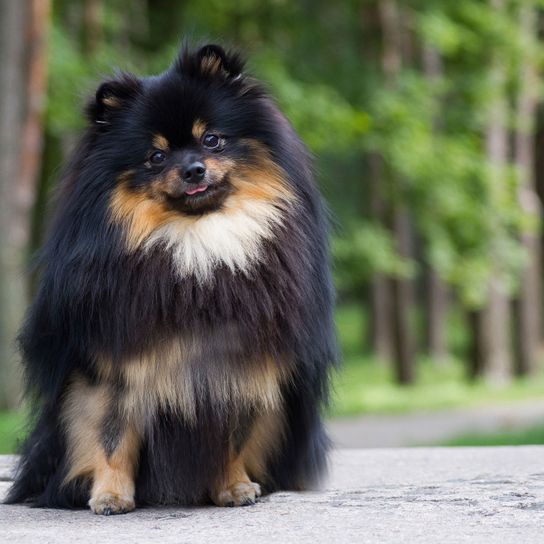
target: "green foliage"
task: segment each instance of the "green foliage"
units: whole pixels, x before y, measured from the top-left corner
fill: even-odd
[[[496,388],[481,381],[471,382],[466,381],[466,370],[461,360],[455,357],[442,366],[423,357],[418,360],[416,371],[418,378],[416,384],[409,386],[396,385],[393,381],[393,369],[383,362],[378,361],[370,354],[364,354],[363,343],[368,326],[365,313],[357,306],[341,306],[338,310],[336,319],[341,347],[344,354],[344,363],[340,372],[334,377],[332,406],[329,412],[330,417],[351,416],[363,413],[396,413],[422,410],[426,411],[534,399],[541,399],[544,388],[544,373],[542,372],[530,379],[519,380],[504,388]],[[459,324],[451,319],[451,325],[457,330],[448,330],[449,335],[460,335]]]
[[[84,122],[80,113],[85,98],[91,95],[100,78],[112,75],[114,67],[140,74],[158,73],[168,66],[183,36],[193,42],[209,40],[237,46],[249,57],[248,73],[262,79],[316,158],[318,179],[338,225],[332,241],[335,276],[342,299],[361,298],[374,274],[418,279],[425,265],[431,265],[454,292],[463,307],[476,308],[485,304],[490,276],[500,276],[503,289],[515,294],[519,272],[527,257],[519,242],[521,234],[540,230],[540,218],[522,212],[518,198],[519,174],[511,163],[499,168],[489,163],[484,139],[496,100],[505,99],[508,105],[507,129],[517,129],[513,108],[520,85],[520,68],[526,63],[542,68],[544,59],[543,43],[518,28],[519,6],[544,6],[544,0],[508,0],[503,14],[480,0],[412,0],[396,3],[403,9],[405,56],[399,75],[385,85],[382,66],[383,34],[379,21],[377,1],[305,2],[243,0],[239,2],[212,0],[204,6],[196,0],[151,2],[147,0],[102,2],[103,13],[99,40],[93,49],[86,44],[82,0],[55,2],[48,63],[50,85],[47,98],[46,134],[56,144],[47,146],[50,154],[69,148]],[[370,157],[380,159],[384,171],[376,183],[387,215],[394,206],[408,211],[419,248],[413,260],[399,257],[389,226],[373,217],[370,208]],[[423,48],[434,50],[440,61],[438,73],[427,74],[421,57]],[[43,179],[49,180],[63,157],[48,157]],[[504,71],[504,80],[496,77],[497,58]]]
[[[49,76],[51,83],[48,90],[47,101],[47,130],[52,134],[59,136],[73,130],[80,129],[82,125],[82,119],[79,113],[81,109],[81,91],[89,86],[89,66],[82,61],[80,53],[76,50],[71,40],[59,27],[55,26],[51,29],[49,56]]]
[[[459,2],[414,2],[412,15],[422,43],[434,49],[442,62],[441,73],[431,76],[422,70],[405,69],[387,89],[377,88],[368,105],[372,128],[367,139],[368,149],[385,160],[387,176],[381,190],[386,201],[407,206],[419,233],[425,241],[426,259],[457,292],[466,305],[476,307],[485,303],[489,276],[499,275],[506,290],[513,292],[516,288],[516,279],[525,261],[525,255],[519,241],[522,232],[535,228],[536,220],[523,215],[518,199],[518,177],[510,165],[498,168],[488,162],[484,134],[494,113],[491,107],[497,100],[506,100],[519,75],[520,61],[529,62],[536,56],[536,44],[520,32],[514,7],[503,14],[496,12],[489,3],[466,0]],[[506,77],[504,84],[495,80],[495,58],[499,58]]]
[[[427,259],[448,282],[456,287],[467,304],[476,305],[483,303],[487,281],[491,273],[502,274],[512,283],[523,263],[523,255],[518,241],[522,216],[516,197],[516,179],[509,170],[497,171],[487,165],[482,144],[477,135],[444,127],[436,129],[437,107],[428,107],[435,102],[432,86],[422,77],[410,72],[399,81],[398,88],[391,92],[380,92],[372,108],[374,130],[368,143],[373,151],[379,151],[395,176],[396,182],[393,187],[389,186],[389,199],[400,200],[408,204],[417,227],[427,243]]]
[[[256,74],[270,85],[272,91],[283,111],[310,149],[317,153],[334,147],[339,152],[343,152],[347,149],[361,148],[360,137],[369,130],[369,119],[366,113],[354,107],[335,89],[323,83],[319,84],[302,82],[291,77],[283,63],[269,50],[255,56],[251,63]]]
[[[0,455],[14,453],[16,450],[17,445],[24,434],[24,424],[25,416],[20,412],[0,412]]]
[[[368,222],[364,222],[347,229],[339,236],[333,237],[332,252],[335,264],[335,278],[338,289],[342,292],[361,292],[376,272],[397,277],[413,277],[415,270],[414,263],[398,256],[395,251],[393,241],[389,232],[382,226]]]

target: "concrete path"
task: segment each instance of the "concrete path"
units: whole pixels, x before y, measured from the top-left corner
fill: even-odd
[[[544,424],[544,399],[497,405],[429,412],[383,415],[371,415],[331,420],[328,424],[329,433],[337,447],[350,448],[424,446],[434,445],[462,435],[475,433],[480,434],[523,428]]]
[[[472,543],[529,544],[543,542],[544,516],[544,446],[499,448],[465,448],[341,450],[334,452],[330,479],[322,491],[305,493],[276,493],[252,507],[233,509],[215,508],[147,508],[123,516],[101,517],[86,511],[67,511],[34,509],[24,506],[0,505],[0,541],[11,544],[26,543],[51,544],[78,543],[109,544],[157,542],[162,544],[251,542],[256,543],[395,543]],[[0,464],[0,492],[6,492],[11,459],[5,457]]]

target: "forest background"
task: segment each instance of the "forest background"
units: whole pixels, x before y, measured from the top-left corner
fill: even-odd
[[[142,75],[157,73],[168,67],[183,37],[196,43],[209,40],[237,47],[248,57],[248,72],[263,80],[315,156],[317,177],[333,219],[332,249],[338,297],[337,327],[344,358],[343,369],[336,377],[330,416],[466,406],[544,397],[544,319],[542,200],[544,196],[544,90],[541,79],[544,66],[544,2],[537,0],[240,0],[234,3],[226,0],[0,0],[0,361],[0,451],[9,451],[21,417],[19,365],[13,342],[36,281],[26,270],[46,231],[50,201],[58,171],[83,129],[82,105],[101,80],[116,68]]]

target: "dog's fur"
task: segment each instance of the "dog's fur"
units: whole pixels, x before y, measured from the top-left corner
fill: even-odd
[[[333,292],[329,270],[326,219],[304,146],[261,86],[243,74],[240,57],[212,44],[194,51],[184,47],[173,66],[160,76],[141,79],[124,74],[102,84],[86,109],[90,124],[63,177],[51,231],[41,254],[41,282],[23,328],[20,341],[35,418],[33,430],[22,449],[22,460],[7,502],[27,502],[46,507],[75,507],[89,504],[93,512],[107,514],[129,511],[137,504],[199,504],[211,500],[220,506],[252,504],[261,490],[304,489],[312,485],[325,469],[327,444],[319,414],[327,395],[329,371],[336,357],[332,320]],[[200,160],[206,166],[205,191],[191,196],[181,173],[187,160]],[[218,149],[204,149],[203,138],[210,134],[219,136]],[[163,153],[161,165],[152,164],[157,150]]]

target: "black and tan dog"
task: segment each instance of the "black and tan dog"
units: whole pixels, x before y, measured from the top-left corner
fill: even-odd
[[[125,74],[102,84],[87,108],[89,125],[64,174],[59,191],[55,218],[41,257],[41,283],[21,333],[21,346],[35,418],[8,501],[55,507],[89,506],[98,514],[130,512],[137,504],[196,504],[210,501],[223,506],[252,504],[263,490],[303,489],[313,484],[325,467],[327,445],[319,414],[327,395],[328,374],[335,357],[332,317],[333,292],[329,272],[326,219],[304,146],[260,85],[243,74],[240,58],[212,44],[193,51],[184,48],[173,66],[160,76],[141,79]]]

